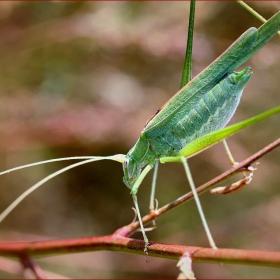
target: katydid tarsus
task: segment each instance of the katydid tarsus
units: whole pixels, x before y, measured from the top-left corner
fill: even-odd
[[[273,109],[251,119],[223,129],[234,113],[240,99],[243,89],[251,75],[248,67],[239,72],[232,72],[244,63],[267,43],[277,32],[280,28],[280,13],[278,13],[259,29],[251,28],[247,31],[217,59],[183,88],[158,110],[156,114],[148,120],[137,142],[127,155],[118,155],[110,157],[88,157],[89,160],[72,165],[49,176],[38,183],[26,192],[5,211],[0,216],[1,222],[8,214],[24,197],[50,179],[69,169],[88,162],[106,159],[122,162],[124,171],[124,182],[131,190],[145,242],[145,251],[147,251],[148,243],[137,202],[137,191],[142,181],[150,170],[160,162],[181,162],[184,166],[195,196],[196,194],[187,163],[186,158],[194,155],[250,125],[262,120],[272,115],[280,112],[280,107]],[[202,216],[211,247],[215,247],[213,239],[205,221]]]

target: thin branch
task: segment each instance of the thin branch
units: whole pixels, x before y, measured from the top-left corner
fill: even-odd
[[[143,255],[143,250],[145,245],[144,241],[119,236],[116,234],[105,236],[88,238],[84,238],[64,240],[60,240],[37,242],[22,242],[0,243],[0,254],[7,256],[19,256],[23,254],[31,256],[44,256],[56,254],[74,253],[90,251],[115,251]],[[149,242],[149,256],[177,260],[185,253],[189,253],[193,261],[198,262],[207,262],[224,263],[269,266],[280,266],[280,252],[259,251],[232,249],[220,249],[216,250],[209,248],[198,247],[159,243],[157,242]]]

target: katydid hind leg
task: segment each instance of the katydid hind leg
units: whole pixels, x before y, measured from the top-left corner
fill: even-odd
[[[256,169],[251,166],[250,166],[246,169],[249,171],[243,172],[243,179],[239,180],[228,186],[224,186],[215,188],[211,190],[211,193],[214,194],[228,194],[238,190],[241,190],[251,182],[253,177],[253,171]],[[239,163],[235,161],[230,150],[228,145],[225,139],[223,141],[223,145],[226,153],[230,162],[233,167],[236,167]]]
[[[185,157],[181,157],[181,162],[182,162],[185,169],[188,180],[197,206],[198,210],[200,216],[210,245],[213,249],[217,249],[213,238],[206,220],[201,204],[197,193],[196,189],[191,173],[190,169],[188,165],[187,160]]]
[[[223,145],[228,158],[232,166],[234,167],[238,165],[238,162],[235,161],[230,150],[228,145],[225,139],[221,142],[223,142]]]

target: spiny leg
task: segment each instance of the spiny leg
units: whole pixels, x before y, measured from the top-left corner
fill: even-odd
[[[181,157],[181,162],[183,163],[186,173],[191,189],[193,193],[194,198],[203,224],[205,231],[211,247],[214,249],[217,249],[211,233],[206,220],[198,195],[196,189],[187,161],[185,157]]]

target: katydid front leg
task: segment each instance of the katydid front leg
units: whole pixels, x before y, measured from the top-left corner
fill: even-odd
[[[144,228],[140,211],[137,198],[137,193],[141,183],[146,176],[149,171],[153,168],[153,165],[147,165],[138,178],[132,188],[131,191],[132,196],[139,222],[141,230],[143,237],[145,243],[144,250],[145,255],[148,255],[148,248],[149,244],[147,236],[145,232],[145,228]]]

